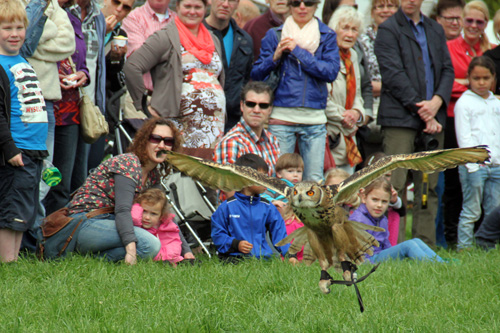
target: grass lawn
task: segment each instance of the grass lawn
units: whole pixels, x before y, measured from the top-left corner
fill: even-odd
[[[379,269],[359,285],[367,310],[360,314],[353,287],[333,286],[330,295],[322,295],[317,286],[320,271],[317,263],[310,267],[302,265],[294,267],[279,260],[263,261],[252,260],[236,265],[222,265],[218,260],[200,256],[204,262],[197,266],[180,266],[176,268],[156,262],[143,261],[132,267],[87,257],[73,256],[59,262],[40,262],[33,258],[24,259],[12,264],[0,264],[0,332],[39,332],[79,331],[140,332],[148,331],[167,332],[217,332],[221,331],[280,332],[394,331],[411,332],[474,332],[479,331],[500,332],[500,252],[498,248],[488,253],[476,250],[459,254],[442,250],[440,256],[460,259],[460,264],[423,263],[410,261],[393,261],[382,264]],[[369,264],[360,267],[361,276],[370,270]],[[332,272],[333,278],[340,278],[340,274]]]

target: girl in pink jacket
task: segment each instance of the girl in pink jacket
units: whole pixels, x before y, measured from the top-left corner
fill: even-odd
[[[154,259],[156,261],[168,261],[174,265],[184,259],[181,255],[182,242],[179,235],[179,228],[173,220],[174,215],[169,213],[167,207],[167,201],[165,195],[161,190],[155,188],[151,188],[141,192],[136,199],[131,212],[134,225],[142,228],[148,231],[159,239],[161,243],[161,248],[158,254]]]

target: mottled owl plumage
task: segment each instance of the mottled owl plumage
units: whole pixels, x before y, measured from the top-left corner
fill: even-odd
[[[294,254],[304,246],[304,261],[309,264],[318,259],[321,267],[325,271],[331,267],[340,268],[339,262],[347,260],[357,264],[364,260],[363,255],[372,253],[371,246],[378,246],[378,242],[365,230],[383,231],[383,229],[348,220],[347,214],[340,204],[347,202],[361,189],[377,178],[396,168],[406,168],[429,173],[455,167],[467,163],[483,163],[489,159],[489,153],[485,145],[476,147],[441,150],[387,156],[353,174],[338,185],[322,186],[312,182],[303,182],[289,188],[285,182],[260,173],[251,168],[234,165],[224,165],[169,151],[167,152],[167,161],[176,169],[208,186],[226,191],[240,190],[245,187],[256,185],[262,185],[288,197],[290,203],[295,213],[305,225],[278,243],[282,245],[294,240],[289,251]],[[320,280],[320,289],[325,293],[329,292],[329,281]],[[344,278],[349,279],[351,275],[344,273]]]

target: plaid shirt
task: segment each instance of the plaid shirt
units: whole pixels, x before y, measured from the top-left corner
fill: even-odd
[[[252,153],[260,156],[265,160],[269,167],[269,176],[273,176],[275,173],[275,167],[279,154],[279,144],[277,138],[269,132],[263,129],[260,139],[246,123],[242,118],[223,138],[216,146],[214,151],[213,160],[218,163],[225,164],[231,164],[235,163],[236,159],[245,154]]]

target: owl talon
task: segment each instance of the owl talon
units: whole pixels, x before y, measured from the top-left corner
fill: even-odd
[[[331,293],[329,288],[331,284],[330,280],[320,280],[319,283],[319,287],[322,293],[327,294]]]

